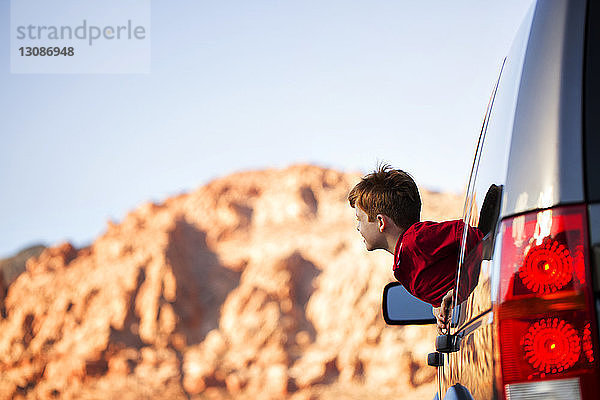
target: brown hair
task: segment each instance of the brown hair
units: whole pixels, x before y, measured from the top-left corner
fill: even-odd
[[[375,221],[377,214],[383,214],[391,218],[398,227],[405,229],[420,220],[421,201],[418,189],[412,177],[407,173],[401,170],[395,170],[386,164],[381,164],[375,171],[367,175],[349,192],[348,199],[351,207],[359,206],[368,216],[370,221]]]

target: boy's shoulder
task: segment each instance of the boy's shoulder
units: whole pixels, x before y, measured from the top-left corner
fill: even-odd
[[[449,221],[436,222],[432,221],[420,221],[410,226],[403,235],[402,240],[402,246],[408,249],[417,248],[423,251],[452,243],[460,239],[459,235],[462,230],[463,220],[453,220]]]
[[[424,235],[436,234],[440,234],[447,233],[454,230],[462,229],[463,221],[461,220],[452,220],[448,221],[437,222],[433,221],[421,221],[416,223],[412,225],[406,230],[405,235],[418,237],[422,237]]]

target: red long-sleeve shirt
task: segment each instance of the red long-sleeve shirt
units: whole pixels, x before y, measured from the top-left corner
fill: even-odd
[[[443,296],[454,287],[458,263],[458,257],[464,224],[462,220],[455,220],[437,223],[429,221],[419,222],[409,227],[399,239],[396,245],[393,270],[395,278],[414,296],[436,307],[440,306]],[[483,234],[477,229],[469,226],[469,234],[467,240],[467,252],[481,240]]]

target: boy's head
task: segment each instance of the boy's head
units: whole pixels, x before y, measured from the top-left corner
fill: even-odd
[[[421,201],[418,189],[412,177],[407,173],[401,170],[395,170],[386,164],[382,164],[373,172],[367,175],[350,191],[348,198],[351,208],[359,207],[368,217],[368,221],[372,222],[376,220],[378,213],[390,218],[400,229],[405,230],[420,219]]]

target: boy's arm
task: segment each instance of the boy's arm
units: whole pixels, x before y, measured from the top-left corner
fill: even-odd
[[[444,330],[449,333],[451,313],[452,313],[454,292],[451,290],[442,298],[440,307],[433,309],[433,313],[437,320],[438,330],[441,334]],[[481,240],[483,235],[479,229],[474,227],[468,226],[467,249],[467,253],[471,252]],[[472,265],[468,274],[466,274],[470,281],[467,286],[464,282],[459,286],[462,288],[467,288],[466,299],[477,284],[479,275],[479,268],[474,271]],[[455,221],[454,227],[456,228],[456,232],[455,243],[460,250],[460,244],[462,237],[463,228],[462,221]],[[464,299],[459,298],[457,302],[461,303]],[[475,264],[479,267],[480,262]],[[460,292],[458,297],[461,297]],[[479,254],[479,261],[481,258]]]
[[[444,329],[449,333],[450,321],[450,317],[452,309],[453,294],[453,290],[450,290],[442,299],[440,307],[436,308],[433,308],[433,313],[437,320],[438,333],[442,333]]]

